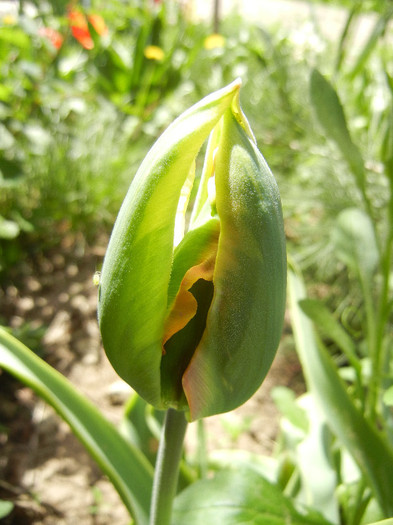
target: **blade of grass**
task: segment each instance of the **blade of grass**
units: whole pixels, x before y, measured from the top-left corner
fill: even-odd
[[[124,439],[113,425],[100,413],[98,409],[76,390],[67,379],[41,359],[4,329],[0,327],[0,366],[30,387],[41,397],[53,407],[66,422],[113,484],[134,520],[136,525],[146,525],[148,520],[153,474],[153,469],[143,454]]]
[[[334,71],[336,75],[339,72],[345,56],[348,50],[349,42],[353,26],[359,12],[361,8],[361,2],[357,2],[350,10],[348,13],[347,19],[343,29],[339,40]]]
[[[377,20],[372,31],[371,32],[352,69],[349,74],[349,80],[353,80],[359,73],[363,68],[377,44],[379,39],[382,37],[386,30],[393,13],[393,10],[390,5],[386,10]]]

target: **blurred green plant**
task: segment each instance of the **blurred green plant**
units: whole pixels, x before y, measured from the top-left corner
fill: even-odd
[[[392,358],[392,315],[393,307],[391,277],[393,250],[393,180],[391,166],[393,150],[390,145],[392,129],[389,117],[393,101],[389,75],[385,73],[385,91],[391,99],[379,116],[382,126],[370,138],[374,138],[372,152],[379,156],[378,182],[363,157],[364,153],[352,137],[342,103],[332,84],[316,70],[312,70],[310,80],[310,99],[317,119],[326,137],[340,152],[344,161],[341,176],[349,178],[355,190],[356,198],[348,205],[342,208],[331,222],[328,242],[335,271],[347,274],[346,288],[340,290],[338,299],[350,304],[351,297],[361,297],[357,307],[356,325],[344,315],[340,303],[307,299],[303,280],[295,263],[289,274],[291,317],[296,346],[305,376],[308,392],[297,401],[283,391],[277,391],[275,397],[284,415],[279,456],[282,466],[281,480],[286,494],[318,510],[333,523],[355,525],[393,515],[391,492],[393,480],[393,416],[389,401],[393,381]]]

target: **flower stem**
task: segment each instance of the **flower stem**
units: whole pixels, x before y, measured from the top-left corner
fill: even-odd
[[[150,525],[170,525],[173,500],[176,493],[179,468],[187,422],[183,412],[177,411],[173,409],[169,409],[166,414],[158,451],[154,476],[150,518]]]

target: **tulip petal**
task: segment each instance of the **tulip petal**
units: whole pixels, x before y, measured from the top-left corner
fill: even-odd
[[[273,360],[280,338],[285,307],[286,271],[285,238],[279,192],[275,181],[265,161],[248,132],[248,124],[239,110],[234,112],[229,109],[225,114],[219,141],[215,172],[217,195],[216,203],[221,227],[214,277],[214,296],[209,311],[203,336],[183,376],[183,386],[190,409],[190,420],[231,410],[246,401],[261,384]]]
[[[189,173],[193,162],[200,148],[225,111],[230,106],[235,94],[240,89],[240,81],[236,81],[225,88],[210,95],[184,113],[166,130],[147,155],[132,183],[117,218],[104,261],[100,282],[98,314],[100,328],[105,351],[117,373],[137,391],[143,398],[157,407],[161,406],[161,373],[162,343],[168,304],[168,288],[172,271],[175,218],[181,189]]]
[[[207,312],[210,306],[213,294],[213,286],[212,282],[219,235],[219,219],[212,219],[199,228],[189,232],[175,251],[171,279],[168,291],[168,311],[163,339],[165,350],[161,364],[162,394],[164,404],[182,409],[189,409],[182,387],[182,377],[202,336],[206,323]]]

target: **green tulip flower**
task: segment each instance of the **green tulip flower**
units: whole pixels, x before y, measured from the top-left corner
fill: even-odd
[[[245,402],[260,386],[273,360],[281,334],[285,306],[286,274],[285,240],[280,199],[275,180],[257,146],[249,125],[239,105],[240,80],[206,97],[175,120],[156,142],[144,160],[131,185],[117,218],[105,258],[100,279],[98,316],[105,351],[116,372],[148,402],[160,409],[174,408],[185,411],[187,418],[191,420],[231,410]],[[194,180],[196,156],[209,135],[205,159],[192,214],[188,219],[189,199]]]

